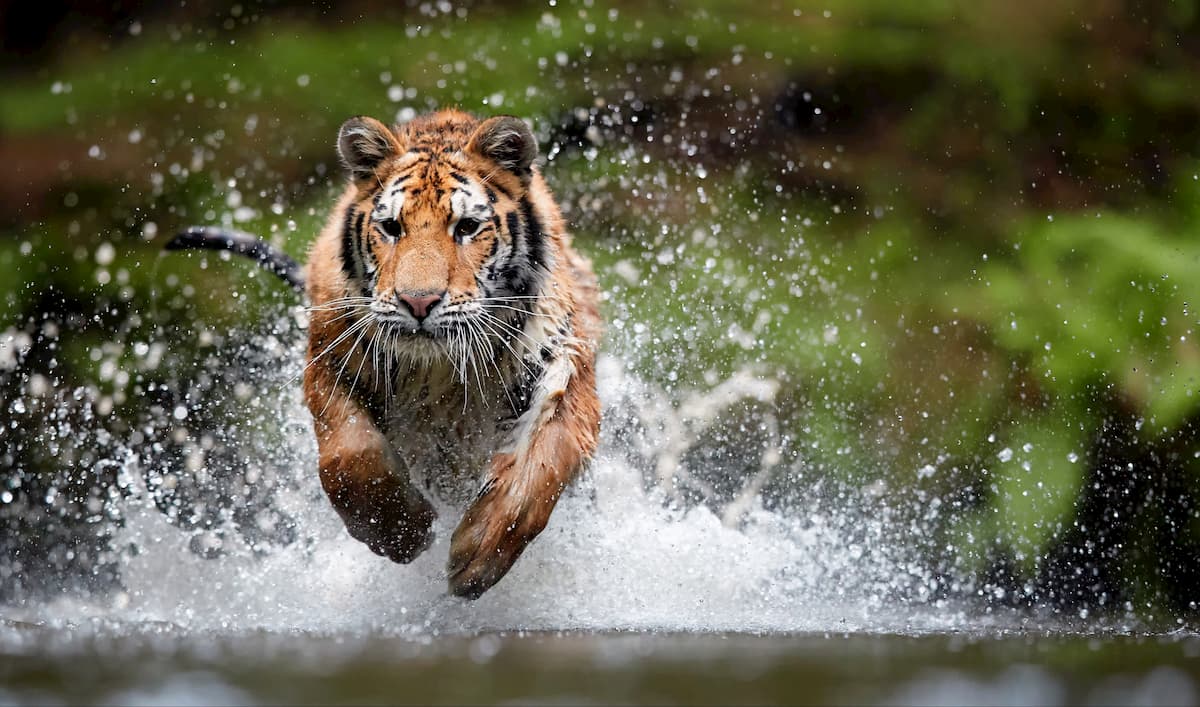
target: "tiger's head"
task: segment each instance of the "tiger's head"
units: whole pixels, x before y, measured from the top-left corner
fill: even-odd
[[[354,195],[345,212],[340,257],[349,295],[367,298],[375,320],[411,337],[444,341],[465,327],[496,336],[512,310],[524,309],[538,290],[547,265],[544,226],[530,189],[535,176],[532,165],[537,153],[536,139],[523,121],[507,115],[480,121],[464,113],[447,110],[393,129],[370,117],[351,118],[340,127],[337,149],[352,179]]]

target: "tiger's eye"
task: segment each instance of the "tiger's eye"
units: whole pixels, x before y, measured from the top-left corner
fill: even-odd
[[[395,218],[387,218],[378,222],[379,229],[390,239],[395,240],[399,238],[403,233],[403,229],[400,223]]]
[[[457,223],[454,230],[454,235],[455,239],[460,241],[474,234],[479,228],[481,224],[479,220],[472,218],[462,218]]]

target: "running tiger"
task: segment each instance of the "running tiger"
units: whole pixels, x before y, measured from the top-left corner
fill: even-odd
[[[593,368],[600,327],[597,286],[589,262],[574,250],[559,209],[535,164],[537,142],[523,121],[506,115],[481,121],[459,111],[441,111],[391,129],[373,118],[354,117],[342,125],[336,142],[350,182],[311,249],[306,272],[282,254],[247,234],[200,228],[181,233],[167,248],[223,248],[249,256],[307,293],[311,311],[304,393],[318,439],[320,482],[351,535],[381,555],[406,564],[430,546],[436,509],[468,506],[451,539],[447,584],[453,594],[476,599],[502,578],[545,525],[561,493],[591,458],[597,443],[600,413]]]

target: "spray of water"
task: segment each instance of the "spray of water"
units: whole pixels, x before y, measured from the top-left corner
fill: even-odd
[[[436,545],[408,567],[376,557],[346,534],[319,488],[310,423],[292,381],[300,363],[296,350],[260,343],[256,369],[277,371],[252,397],[281,412],[281,421],[240,419],[227,434],[242,438],[240,473],[212,474],[211,440],[188,446],[170,463],[158,464],[148,457],[141,438],[111,447],[102,463],[118,468],[120,516],[110,540],[119,573],[119,588],[11,609],[10,618],[70,622],[92,617],[129,623],[164,622],[190,629],[229,630],[383,631],[399,634],[428,635],[501,629],[553,629],[716,631],[912,630],[952,627],[960,614],[924,600],[926,578],[898,535],[903,532],[883,501],[865,494],[833,507],[824,499],[765,506],[761,487],[785,465],[796,464],[770,415],[759,420],[761,448],[743,450],[752,470],[728,489],[714,489],[703,457],[689,452],[698,440],[743,417],[748,405],[770,409],[779,386],[768,376],[744,369],[707,390],[671,394],[629,373],[626,363],[612,354],[601,358],[599,377],[606,409],[602,446],[589,473],[562,502],[548,527],[498,587],[473,603],[446,595],[443,569],[453,515],[441,514]],[[205,492],[239,496],[202,529],[183,522],[206,512]],[[187,504],[163,506],[163,490],[177,488],[187,472],[201,493]],[[198,413],[176,407],[164,414],[176,425]],[[210,402],[198,398],[190,403],[197,411]],[[914,598],[930,609],[913,613]],[[281,542],[275,525],[287,525]]]

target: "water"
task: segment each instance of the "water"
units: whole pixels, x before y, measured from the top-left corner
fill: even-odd
[[[71,631],[8,624],[2,628],[5,660],[0,665],[0,703],[233,704],[262,703],[310,704],[364,702],[428,704],[502,703],[607,704],[622,702],[740,704],[787,703],[878,704],[1194,704],[1200,694],[1196,664],[1200,648],[1196,638],[967,633],[925,635],[813,633],[795,635],[488,632],[475,636],[398,637],[374,633],[192,631],[169,625],[116,626],[103,622],[82,624]]]
[[[620,360],[610,356],[599,361],[607,432],[590,474],[561,503],[546,530],[503,582],[475,603],[446,596],[443,569],[454,516],[441,514],[434,546],[409,566],[384,562],[346,534],[319,487],[309,419],[293,388],[294,364],[264,389],[286,411],[278,447],[261,453],[285,455],[290,475],[256,483],[272,487],[270,512],[292,519],[300,538],[281,547],[257,545],[227,521],[215,532],[183,528],[180,519],[195,509],[163,512],[160,490],[183,482],[165,481],[134,446],[108,462],[122,464],[118,479],[129,487],[111,545],[120,549],[121,590],[7,609],[9,618],[29,622],[101,619],[125,624],[168,623],[191,630],[382,631],[397,635],[442,635],[504,630],[613,630],[781,632],[839,630],[924,630],[953,628],[961,622],[961,611],[943,600],[913,614],[902,597],[924,587],[909,547],[891,536],[904,530],[887,522],[884,499],[860,499],[879,507],[837,508],[818,502],[782,510],[764,509],[753,477],[723,506],[689,500],[678,493],[687,446],[709,427],[723,424],[722,413],[747,401],[770,401],[775,389],[769,380],[738,374],[705,395],[686,396],[674,407],[663,392],[625,373]],[[213,492],[232,480],[205,478],[196,484]],[[175,408],[169,413],[177,425],[195,414]],[[184,468],[199,467],[194,449],[186,452]],[[260,460],[251,459],[244,474],[254,474]],[[779,461],[766,454],[766,469]],[[254,434],[237,428],[226,434]],[[182,472],[168,466],[169,477]]]
[[[111,545],[118,550],[119,588],[15,603],[0,609],[0,703],[232,704],[286,702],[610,702],[1081,703],[1187,704],[1197,701],[1200,638],[1190,633],[1153,635],[1133,620],[1066,617],[1050,610],[1003,609],[964,597],[935,597],[935,583],[907,539],[923,527],[899,500],[871,492],[780,504],[764,503],[761,480],[785,458],[778,435],[762,434],[762,449],[744,451],[758,466],[725,493],[709,487],[690,447],[757,405],[772,407],[778,387],[770,377],[741,370],[709,390],[670,394],[628,372],[621,359],[609,354],[600,360],[601,393],[606,405],[604,438],[593,469],[561,503],[548,528],[499,585],[474,603],[445,593],[443,569],[453,518],[441,517],[435,546],[408,567],[384,561],[347,536],[318,487],[309,421],[295,389],[297,351],[268,341],[246,355],[276,364],[253,396],[282,411],[282,423],[264,419],[226,429],[227,443],[259,431],[272,441],[253,450],[241,478],[269,487],[270,507],[246,501],[255,513],[289,519],[295,536],[273,545],[227,521],[203,531],[180,521],[189,511],[163,512],[163,474],[136,445],[117,445],[111,459],[125,488]],[[206,402],[163,411],[177,425],[198,418]],[[203,490],[231,481],[204,477],[202,465],[190,456]]]

